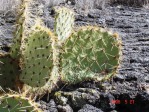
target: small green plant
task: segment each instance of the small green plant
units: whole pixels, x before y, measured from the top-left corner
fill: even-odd
[[[23,10],[19,19],[18,20],[18,27],[15,34],[14,42],[9,53],[0,55],[0,85],[5,91],[9,88],[15,90],[19,89],[22,93],[27,92],[28,95],[35,96],[42,95],[55,89],[59,86],[59,81],[68,84],[75,84],[83,81],[90,80],[100,81],[108,79],[112,76],[116,74],[118,67],[120,63],[121,53],[121,42],[117,34],[114,34],[102,28],[95,26],[85,26],[74,30],[74,12],[69,9],[64,7],[60,8],[55,8],[56,12],[54,33],[52,33],[50,29],[44,26],[43,22],[40,16],[42,16],[40,7],[37,7],[37,15],[33,15],[34,10],[32,10],[33,4],[37,2],[34,0],[23,1]],[[10,107],[14,107],[18,104],[18,100],[25,104],[30,105],[27,98],[22,100],[22,96],[10,95],[5,95],[1,97],[10,101]],[[6,107],[6,102],[4,99],[4,105],[1,106]],[[14,99],[14,105],[12,104]],[[22,106],[18,108],[23,108]],[[9,108],[6,109],[9,111]]]

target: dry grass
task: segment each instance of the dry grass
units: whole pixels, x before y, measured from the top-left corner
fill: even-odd
[[[112,4],[116,4],[125,5],[137,7],[141,7],[149,4],[149,0],[110,0],[111,5]]]
[[[60,5],[58,4],[63,3],[67,0],[42,0],[46,3],[44,4],[51,6],[49,7]]]
[[[0,11],[12,11],[16,10],[16,9],[21,2],[21,0],[0,0]]]
[[[106,5],[107,4],[111,4],[124,5],[136,7],[149,7],[149,0],[75,0],[76,6],[77,7],[79,8],[77,9],[81,9],[81,8],[86,10],[89,9],[95,9],[93,8],[101,9],[105,9]]]
[[[109,0],[75,0],[76,5],[78,8],[87,9],[85,8],[91,9],[98,8],[99,9],[103,9],[104,8],[106,3],[108,3]]]

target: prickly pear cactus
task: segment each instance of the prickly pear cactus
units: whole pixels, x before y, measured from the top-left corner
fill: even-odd
[[[29,98],[25,97],[21,94],[18,94],[15,93],[11,94],[6,94],[2,96],[0,96],[0,112],[41,112],[43,111],[39,108],[39,104],[35,103],[35,101],[34,101]]]
[[[27,90],[30,94],[37,95],[42,95],[47,92],[51,92],[51,91],[59,86],[59,82],[63,81],[64,83],[75,84],[87,80],[95,80],[99,81],[103,80],[108,79],[116,73],[120,62],[121,52],[121,47],[120,43],[118,36],[107,31],[101,28],[95,26],[91,26],[83,27],[78,30],[75,33],[73,29],[74,23],[74,12],[69,9],[65,8],[58,8],[56,12],[55,23],[55,27],[54,34],[49,30],[51,29],[46,28],[42,19],[43,15],[42,4],[40,6],[39,1],[41,0],[24,0],[23,2],[24,10],[19,20],[20,22],[17,29],[16,33],[16,37],[14,43],[10,52],[10,56],[0,56],[0,71],[2,75],[0,75],[0,83],[2,87],[6,87],[13,88],[15,85],[23,91]],[[21,72],[19,78],[17,75],[19,69],[17,69],[19,60],[19,67],[21,68]],[[37,4],[37,8],[33,7]],[[17,84],[13,84],[17,80]]]
[[[60,8],[56,9],[55,7],[56,14],[55,19],[55,31],[56,35],[58,38],[58,40],[62,42],[67,39],[72,32],[74,25],[74,12],[67,8],[63,7],[64,8]]]
[[[116,72],[120,62],[121,50],[120,42],[117,40],[116,36],[101,28],[96,27],[92,27],[88,26],[90,27],[84,27],[82,28],[78,31],[72,34],[65,43],[63,47],[63,51],[60,56],[61,60],[61,65],[60,63],[61,68],[61,72],[62,78],[63,81],[69,83],[74,83],[74,84],[79,82],[92,79],[100,81],[105,79],[109,79]]]
[[[16,83],[19,73],[18,62],[15,60],[11,58],[9,54],[0,54],[0,87],[2,87],[6,92],[7,90],[5,89],[9,88],[14,90],[16,87]]]
[[[34,32],[28,37],[28,42],[27,40],[26,46],[23,52],[25,53],[23,55],[22,53],[21,64],[22,72],[20,76],[20,80],[24,83],[24,87],[31,88],[31,91],[36,93],[37,94],[43,94],[48,91],[51,92],[51,89],[54,88],[58,80],[58,74],[55,72],[58,72],[57,67],[57,62],[58,60],[55,51],[55,46],[54,44],[55,40],[54,36],[49,29],[44,28],[39,26],[40,27],[36,27]]]

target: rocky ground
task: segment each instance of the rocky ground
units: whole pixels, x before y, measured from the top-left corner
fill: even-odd
[[[123,54],[122,59],[121,66],[119,70],[119,73],[110,80],[103,82],[97,82],[91,81],[83,82],[79,84],[75,85],[67,85],[61,86],[57,92],[53,92],[52,94],[46,95],[39,102],[44,106],[42,106],[45,110],[45,112],[149,112],[149,9],[143,8],[142,7],[138,8],[126,6],[118,5],[108,5],[97,7],[92,6],[90,9],[88,6],[87,10],[83,8],[78,8],[76,2],[67,2],[60,5],[67,5],[75,10],[76,14],[76,26],[89,25],[98,25],[109,29],[115,32],[118,32],[122,40],[123,46],[122,50]],[[14,23],[16,18],[15,19],[15,14],[8,12],[7,13],[1,12],[0,15],[0,46],[2,47],[2,51],[8,51],[10,45],[12,41],[12,33],[15,27]],[[45,11],[45,18],[46,18],[45,22],[48,27],[53,28],[54,18],[53,20],[54,13],[51,6],[46,6]],[[115,103],[111,101],[116,101]]]

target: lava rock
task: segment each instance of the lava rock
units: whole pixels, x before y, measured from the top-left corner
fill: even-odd
[[[104,112],[102,110],[95,107],[91,105],[87,104],[83,106],[84,107],[77,112]]]
[[[68,105],[64,106],[58,105],[58,110],[61,112],[73,112],[72,108]]]

